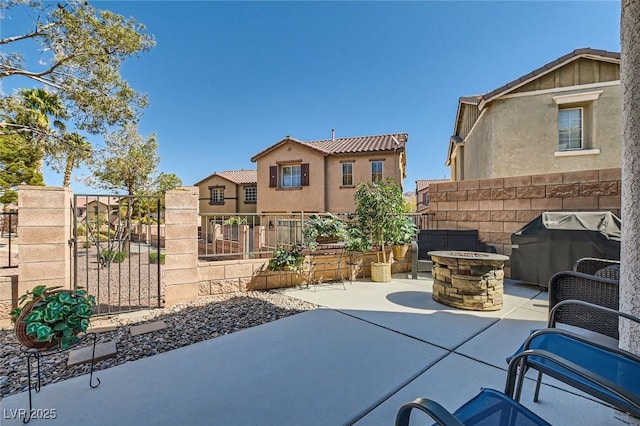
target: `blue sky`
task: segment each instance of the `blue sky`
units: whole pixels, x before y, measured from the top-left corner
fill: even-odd
[[[92,5],[136,18],[155,37],[157,45],[149,52],[125,62],[122,74],[136,90],[147,93],[150,103],[140,123],[140,134],[157,134],[162,171],[177,174],[188,186],[217,171],[256,167],[249,158],[288,135],[304,140],[329,139],[333,127],[338,137],[404,132],[409,133],[407,175],[404,184],[405,192],[415,188],[415,180],[449,177],[449,170],[444,165],[459,97],[488,92],[582,46],[620,52],[619,22],[620,1],[518,1],[333,2],[102,1]],[[12,16],[0,24],[3,37],[28,22],[24,16]],[[62,178],[48,171],[44,178],[48,185],[61,185]],[[97,192],[76,182],[71,183],[76,193]],[[101,138],[90,138],[97,147],[103,143]],[[8,80],[1,89],[11,90]]]

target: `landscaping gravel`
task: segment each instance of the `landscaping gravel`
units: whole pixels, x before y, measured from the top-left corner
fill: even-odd
[[[92,327],[117,326],[116,330],[98,334],[98,343],[115,340],[117,348],[117,356],[96,363],[94,369],[99,370],[160,353],[205,340],[214,338],[316,308],[315,305],[274,292],[257,292],[253,291],[201,298],[189,303],[170,307],[120,315],[109,318],[95,317],[92,322]],[[0,330],[0,343],[2,350],[0,357],[0,398],[27,390],[27,372],[26,359],[22,352],[13,332],[9,330]],[[88,373],[91,366],[87,363],[67,368],[68,351],[56,353],[41,358],[42,385],[56,382]],[[168,326],[164,329],[132,337],[129,331],[132,326],[162,320]]]

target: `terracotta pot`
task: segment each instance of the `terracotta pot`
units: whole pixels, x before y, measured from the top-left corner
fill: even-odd
[[[341,240],[337,237],[316,237],[316,243],[321,244],[334,244],[339,242]]]
[[[404,260],[404,256],[405,257],[409,247],[407,244],[403,244],[405,245],[394,245],[392,248],[394,260]]]

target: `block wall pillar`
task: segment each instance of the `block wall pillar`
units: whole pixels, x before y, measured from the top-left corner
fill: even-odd
[[[198,187],[182,187],[167,192],[165,196],[165,255],[163,293],[165,304],[171,305],[192,300],[198,298],[198,230],[199,218],[197,213],[198,205]]]
[[[71,235],[71,214],[72,192],[69,188],[34,186],[20,186],[18,190],[19,195],[18,200],[19,219],[17,228],[19,260],[18,265],[18,296],[38,285],[71,287],[71,273],[72,263],[69,242]]]

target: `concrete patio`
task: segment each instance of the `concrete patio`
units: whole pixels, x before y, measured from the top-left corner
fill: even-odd
[[[326,307],[97,372],[103,384],[90,390],[87,375],[43,387],[41,392],[34,395],[34,409],[56,409],[56,420],[32,419],[31,424],[98,425],[347,425],[392,425],[399,405],[420,396],[435,399],[452,410],[479,392],[481,386],[503,390],[506,376],[506,357],[516,349],[532,328],[544,327],[548,308],[545,293],[535,287],[510,281],[505,282],[504,308],[494,312],[472,312],[447,307],[432,301],[430,274],[415,280],[395,277],[392,283],[383,284],[366,281],[346,282],[346,291],[341,284],[328,284],[308,289],[289,289],[283,293]],[[532,403],[533,381],[525,384],[522,402],[551,423],[558,425],[635,425],[640,421],[548,378],[542,388],[540,403]],[[12,410],[28,407],[27,393],[2,399],[0,425],[22,424],[21,420],[9,418]],[[432,424],[421,416],[416,416],[411,424]]]

